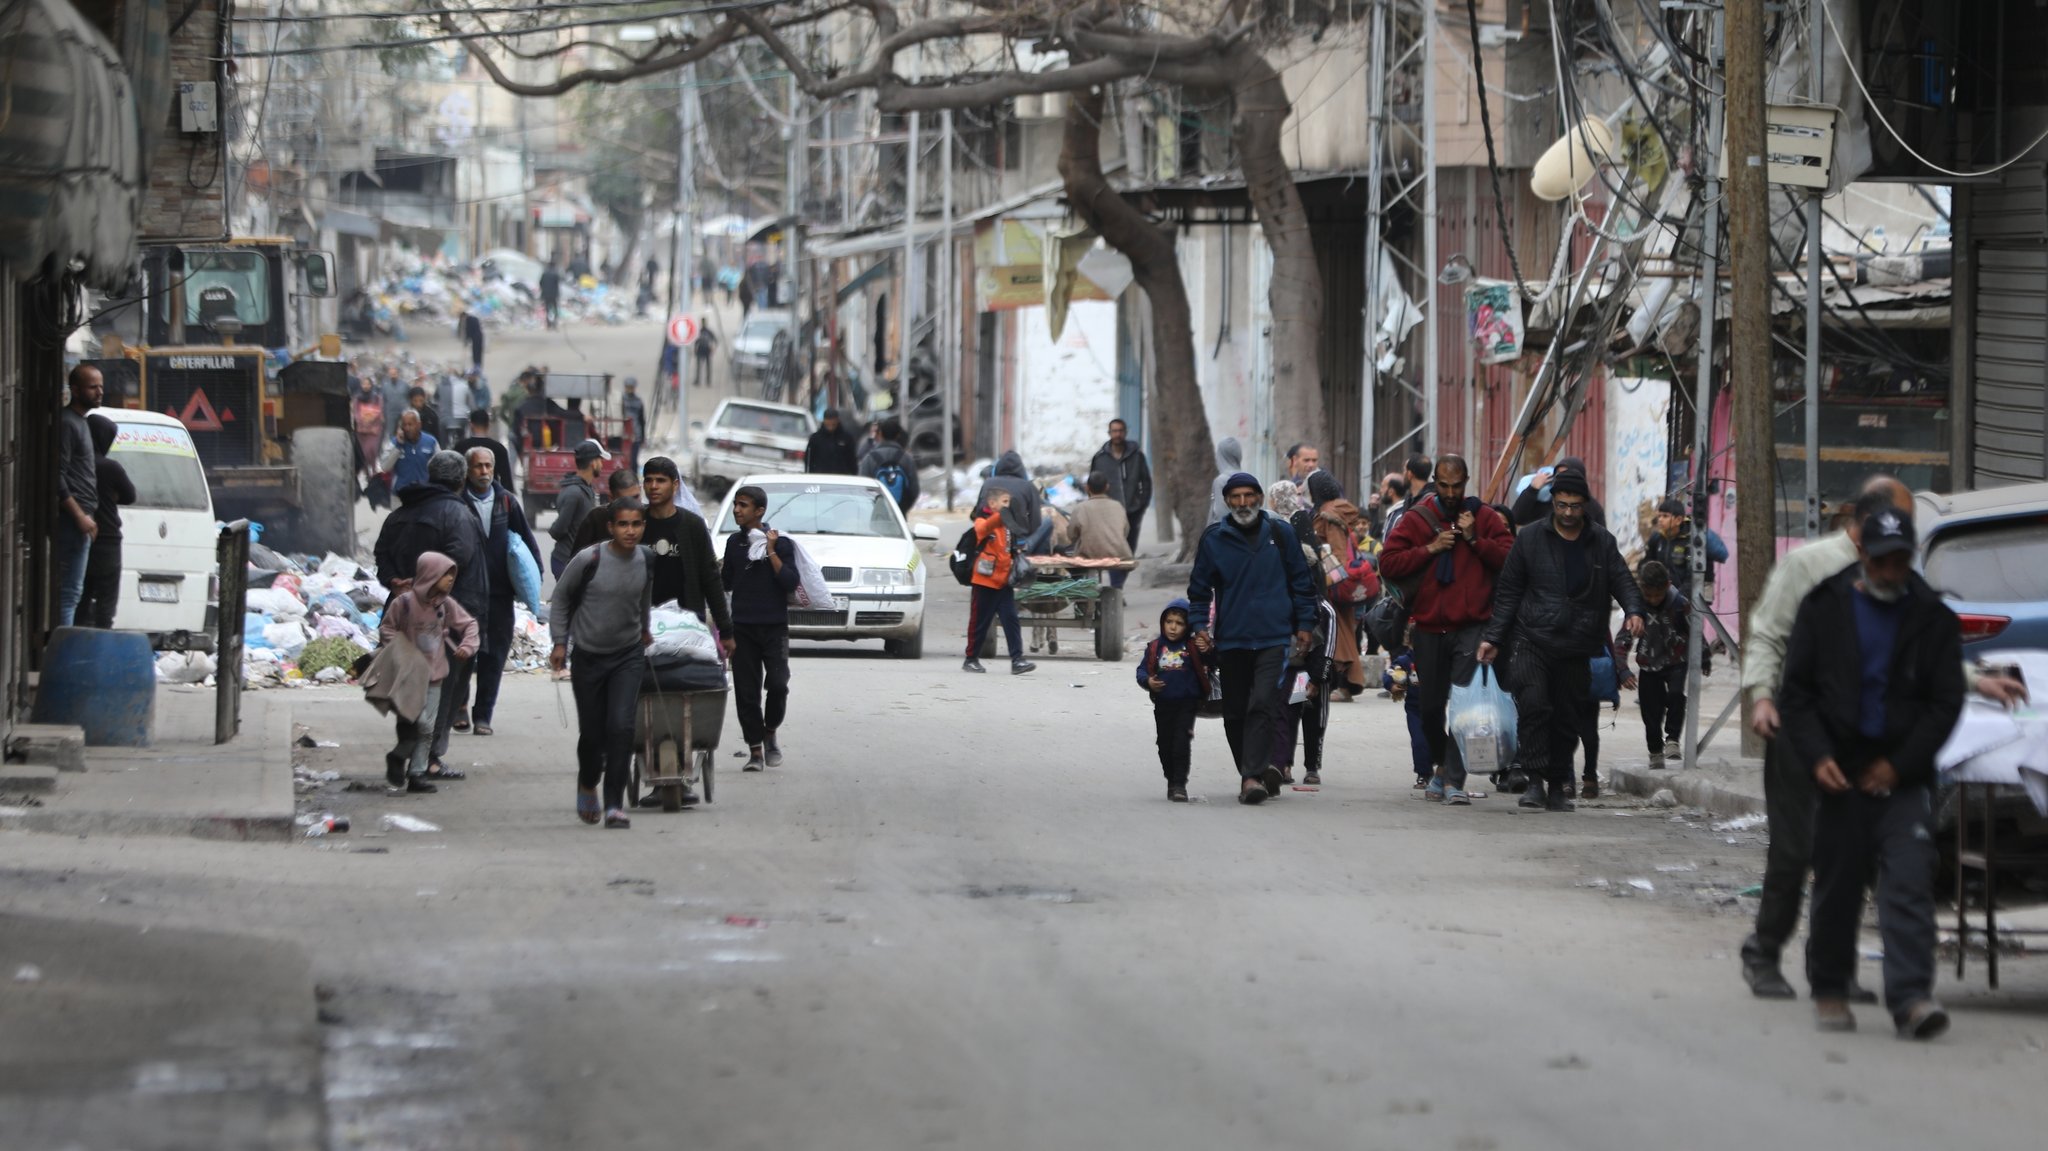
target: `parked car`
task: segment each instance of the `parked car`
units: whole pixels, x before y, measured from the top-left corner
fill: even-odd
[[[831,604],[790,610],[790,636],[810,640],[883,640],[886,653],[900,659],[920,659],[923,647],[926,566],[917,543],[938,540],[939,532],[929,524],[910,525],[881,483],[865,477],[756,474],[743,477],[733,487],[760,486],[769,497],[765,524],[795,541],[817,564],[834,597]],[[722,557],[726,539],[737,530],[729,491],[714,521],[715,543]]]
[[[732,339],[730,349],[732,375],[736,384],[759,377],[772,363],[777,338],[792,329],[794,315],[788,310],[758,309],[752,312]]]
[[[2048,648],[2048,483],[2034,483],[1949,495],[1921,493],[1917,496],[1916,524],[1922,543],[1921,565],[1925,576],[1944,595],[1961,620],[1965,654],[1976,659],[2000,650]]]
[[[137,490],[137,503],[123,508],[123,571],[115,623],[120,629],[146,631],[157,649],[212,650],[218,609],[217,527],[205,472],[190,434],[177,418],[143,409],[100,408],[119,428],[109,456],[123,466]]]
[[[802,472],[809,439],[817,427],[809,412],[798,406],[736,397],[722,401],[706,426],[693,428],[699,435],[692,467],[692,484],[700,487],[710,481],[729,482],[741,476],[759,473]]]

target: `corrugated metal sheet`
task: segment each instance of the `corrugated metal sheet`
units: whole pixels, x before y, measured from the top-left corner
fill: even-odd
[[[1976,248],[1976,300],[1972,336],[1972,483],[1978,488],[2048,479],[2044,463],[2044,435],[2048,435],[2048,286],[2048,251],[2037,232],[2033,243],[2024,246],[2010,242]]]
[[[2018,164],[2007,171],[2000,183],[1970,186],[1970,227],[1972,236],[1981,241],[2009,238],[2039,241],[2048,231],[2048,164]]]

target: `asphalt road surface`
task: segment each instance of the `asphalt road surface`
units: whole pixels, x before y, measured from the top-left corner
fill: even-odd
[[[510,678],[494,738],[458,736],[452,760],[471,774],[435,796],[395,800],[334,784],[305,804],[354,814],[355,831],[289,846],[8,836],[0,907],[134,926],[205,927],[300,943],[323,989],[327,1146],[349,1148],[1323,1148],[1562,1149],[2026,1147],[2043,1127],[2048,968],[2014,961],[1996,995],[1981,980],[1941,987],[1956,1028],[1931,1046],[1894,1041],[1879,1009],[1863,1008],[1860,1035],[1818,1035],[1807,1004],[1753,1001],[1736,972],[1762,840],[1631,801],[1600,801],[1570,815],[1520,814],[1502,796],[1447,810],[1414,798],[1399,707],[1370,697],[1336,708],[1325,786],[1252,809],[1236,805],[1219,724],[1200,725],[1191,805],[1166,803],[1146,705],[1125,665],[1061,654],[1027,677],[962,675],[951,639],[965,604],[940,570],[927,659],[905,663],[847,645],[800,652],[782,769],[742,776],[727,722],[715,804],[673,816],[643,810],[624,833],[583,826],[574,818],[567,690],[536,674]],[[388,732],[351,690],[298,693],[297,720],[341,748],[304,751],[305,763],[375,785]],[[377,831],[387,811],[429,818],[440,832]],[[1634,714],[1606,733],[1610,755],[1635,746]],[[1152,619],[1168,592],[1142,591],[1129,618]]]

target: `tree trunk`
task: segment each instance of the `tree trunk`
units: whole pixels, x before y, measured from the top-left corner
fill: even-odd
[[[1108,85],[1075,93],[1068,104],[1059,167],[1070,206],[1112,246],[1131,260],[1136,283],[1149,298],[1153,340],[1156,411],[1167,417],[1153,420],[1154,438],[1151,444],[1156,480],[1167,492],[1181,532],[1183,558],[1190,554],[1207,523],[1209,487],[1213,478],[1214,447],[1198,383],[1190,308],[1171,232],[1155,225],[1110,187],[1100,164],[1100,131]]]
[[[1324,288],[1310,225],[1282,147],[1282,130],[1292,107],[1279,74],[1255,49],[1240,43],[1228,51],[1223,67],[1233,77],[1239,157],[1249,195],[1274,261],[1270,287],[1273,441],[1277,446],[1301,442],[1321,444],[1326,454],[1330,451],[1320,358],[1324,316]]]

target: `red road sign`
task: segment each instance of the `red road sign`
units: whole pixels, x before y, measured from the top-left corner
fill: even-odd
[[[683,315],[678,315],[671,318],[667,327],[668,342],[680,346],[687,346],[693,344],[699,335],[700,325],[694,317]]]

